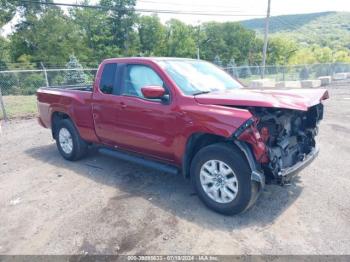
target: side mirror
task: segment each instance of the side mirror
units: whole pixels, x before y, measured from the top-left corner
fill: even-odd
[[[150,99],[162,99],[165,94],[165,89],[163,87],[159,86],[146,86],[141,88],[141,91],[144,97]]]

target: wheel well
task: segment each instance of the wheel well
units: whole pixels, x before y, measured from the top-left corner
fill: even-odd
[[[70,119],[70,118],[67,114],[60,112],[54,112],[52,115],[51,121],[52,125],[51,123],[52,135],[55,140],[55,138],[57,129],[57,125],[60,120],[65,119]]]
[[[211,144],[227,141],[227,138],[225,137],[220,136],[212,134],[204,133],[197,133],[192,135],[191,135],[187,142],[186,147],[185,153],[183,158],[182,169],[183,175],[188,178],[190,177],[190,169],[191,163],[193,158],[200,149]]]

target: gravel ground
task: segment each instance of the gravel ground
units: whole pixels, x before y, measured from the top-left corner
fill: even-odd
[[[179,176],[164,174],[110,158],[91,152],[88,158],[74,163],[63,160],[58,153],[49,131],[40,127],[35,120],[17,120],[3,126],[0,138],[0,254],[208,254],[350,254],[350,136],[350,88],[338,86],[330,88],[331,99],[325,103],[325,118],[320,127],[319,143],[321,150],[319,157],[298,175],[290,186],[268,185],[254,207],[246,213],[231,217],[219,215],[204,207],[187,181]]]

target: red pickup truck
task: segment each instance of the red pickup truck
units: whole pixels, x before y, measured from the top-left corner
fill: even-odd
[[[116,58],[104,60],[100,65],[92,87],[80,87],[40,88],[37,93],[38,105],[40,114],[39,123],[46,128],[51,128],[53,137],[56,141],[59,152],[67,160],[78,160],[85,155],[90,145],[97,145],[101,153],[131,161],[166,172],[179,173],[192,181],[199,197],[210,208],[223,214],[237,214],[249,208],[255,201],[267,181],[276,181],[282,185],[315,158],[318,152],[315,142],[319,122],[323,116],[322,100],[328,99],[328,92],[324,89],[274,90],[255,90],[244,88],[239,82],[217,67],[205,61],[177,58]]]

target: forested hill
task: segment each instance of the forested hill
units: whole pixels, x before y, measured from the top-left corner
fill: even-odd
[[[321,13],[301,14],[277,16],[272,16],[270,20],[270,31],[273,35],[278,34],[291,36],[299,42],[309,44],[315,44],[337,48],[344,47],[350,48],[350,12],[323,12]],[[265,24],[265,19],[253,19],[247,20],[241,22],[242,25],[250,29],[252,29],[260,33],[263,33]]]
[[[270,32],[273,33],[284,31],[293,31],[319,18],[323,18],[331,15],[338,14],[335,12],[323,12],[319,13],[301,14],[290,15],[272,16],[270,19]],[[264,31],[265,23],[265,18],[259,18],[257,19],[253,19],[242,21],[241,24],[250,29],[262,32]]]

